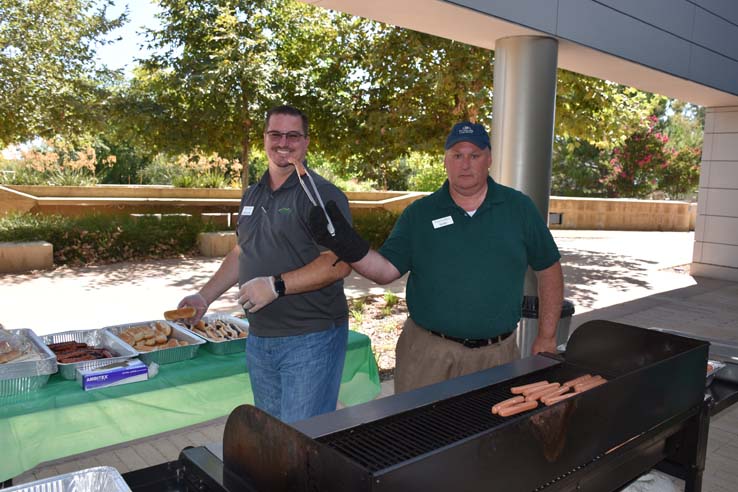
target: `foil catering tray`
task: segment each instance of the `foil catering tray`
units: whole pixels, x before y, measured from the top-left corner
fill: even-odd
[[[101,466],[47,478],[1,490],[5,492],[103,492],[132,492],[119,473],[114,467]]]
[[[236,353],[245,353],[246,338],[235,338],[223,340],[217,340],[192,330],[189,326],[177,325],[204,339],[208,342],[204,345],[204,349],[209,352],[218,355],[224,355]],[[202,321],[207,324],[211,325],[216,322],[221,322],[228,326],[233,326],[238,330],[245,331],[248,336],[249,325],[248,320],[235,317],[230,315],[217,313],[203,315]]]
[[[126,329],[144,325],[151,326],[158,322],[167,324],[173,329],[169,338],[173,338],[179,341],[187,341],[188,345],[176,347],[156,349],[149,352],[133,349],[144,363],[149,365],[152,361],[160,365],[178,362],[194,358],[197,354],[200,345],[204,345],[205,341],[188,330],[170,321],[158,320],[153,320],[106,327],[102,329],[116,336],[121,332]]]
[[[137,352],[133,348],[111,333],[99,329],[97,330],[80,330],[63,332],[47,335],[42,337],[42,341],[46,344],[74,341],[78,343],[85,343],[91,346],[100,347],[108,350],[117,355],[111,358],[100,359],[73,363],[58,363],[59,371],[60,375],[65,379],[74,380],[78,369],[83,370],[87,370],[132,358],[137,356]]]
[[[32,392],[46,385],[51,374],[57,373],[57,361],[54,354],[32,330],[28,329],[7,330],[12,334],[20,337],[29,344],[33,353],[31,358],[27,358],[0,364],[0,397]]]

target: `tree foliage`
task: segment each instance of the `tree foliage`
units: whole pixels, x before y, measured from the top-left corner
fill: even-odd
[[[104,125],[107,88],[115,81],[115,74],[97,66],[94,58],[96,45],[103,42],[104,36],[124,22],[126,15],[110,20],[105,15],[113,0],[57,0],[52,2],[40,0],[0,0],[0,113],[3,119],[0,123],[0,146],[40,137],[52,138],[60,136],[70,141],[85,141]]]
[[[208,152],[215,152],[227,158],[238,157],[248,163],[251,144],[260,140],[261,121],[268,106],[286,102],[310,108],[325,104],[326,95],[331,93],[336,80],[344,79],[333,74],[341,72],[340,45],[341,16],[330,16],[322,10],[297,2],[278,0],[161,0],[161,30],[149,32],[150,46],[159,52],[143,62],[126,96],[120,100],[120,113],[135,113],[128,130],[130,135],[139,133],[154,150],[170,153],[185,153],[196,147]],[[244,166],[244,183],[248,182],[248,166]]]
[[[132,79],[123,83],[112,73],[94,67],[94,45],[108,32],[126,19],[106,20],[105,11],[113,0],[63,0],[53,3],[19,0],[0,0],[0,110],[5,117],[0,123],[0,145],[40,136],[66,136],[68,141],[86,144],[95,136],[96,149],[126,154],[112,167],[98,168],[106,182],[136,178],[147,179],[141,167],[151,165],[150,174],[162,173],[161,161],[176,161],[178,156],[203,155],[243,163],[242,183],[255,178],[248,163],[263,161],[254,157],[253,146],[260,147],[263,116],[271,105],[286,103],[305,109],[311,119],[311,148],[314,156],[323,156],[336,176],[373,182],[384,188],[406,187],[410,183],[426,188],[441,179],[443,142],[450,126],[463,119],[480,122],[491,128],[494,53],[489,50],[393,26],[340,14],[292,0],[159,0],[161,28],[147,32],[149,48],[156,54],[140,61]],[[620,85],[560,70],[558,75],[553,182],[555,193],[592,196],[642,194],[654,180],[671,194],[685,193],[694,185],[699,166],[700,116],[696,109]],[[650,155],[659,162],[661,151],[670,165],[652,173],[636,155]],[[668,136],[669,142],[651,142],[655,133]],[[651,113],[659,118],[658,124],[649,124]]]

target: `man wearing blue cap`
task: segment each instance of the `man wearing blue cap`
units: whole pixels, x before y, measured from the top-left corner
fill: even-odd
[[[556,330],[563,299],[563,280],[558,249],[546,224],[530,198],[516,190],[498,184],[489,176],[491,153],[489,136],[482,125],[463,121],[454,126],[446,140],[444,161],[448,179],[439,190],[407,207],[379,251],[375,251],[354,231],[335,206],[329,203],[327,209],[336,230],[335,237],[327,232],[325,216],[318,207],[310,212],[310,229],[317,242],[328,248],[362,275],[380,284],[392,282],[409,271],[406,294],[409,314],[396,348],[395,391],[402,392],[512,361],[520,356],[513,334],[521,315],[524,280],[528,265],[536,272],[540,302],[539,331],[531,352],[554,351]]]

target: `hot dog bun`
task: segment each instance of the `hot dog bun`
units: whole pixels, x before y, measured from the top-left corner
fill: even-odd
[[[188,306],[164,312],[164,319],[169,320],[188,319],[194,317],[197,311],[194,307]]]

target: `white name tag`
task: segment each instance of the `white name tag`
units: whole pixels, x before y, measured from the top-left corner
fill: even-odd
[[[253,214],[254,208],[253,206],[244,206],[241,213],[242,216],[249,216]]]
[[[451,216],[447,216],[445,217],[433,220],[432,222],[434,229],[436,229],[450,225],[454,223],[452,218]]]

